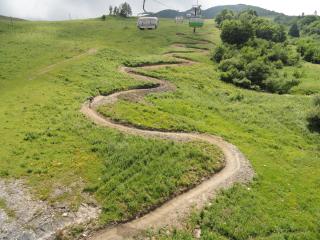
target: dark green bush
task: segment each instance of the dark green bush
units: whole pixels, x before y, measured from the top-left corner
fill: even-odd
[[[217,47],[214,52],[212,59],[219,64],[218,68],[221,72],[220,77],[223,81],[234,84],[241,87],[250,89],[268,91],[276,93],[286,93],[293,87],[300,83],[296,80],[292,80],[293,76],[284,75],[280,77],[276,69],[281,69],[285,66],[293,66],[300,62],[300,56],[293,47],[289,46],[286,41],[286,33],[283,26],[274,23],[270,21],[258,17],[254,11],[246,11],[234,16],[232,20],[223,20],[221,37],[223,44]],[[297,73],[294,78],[298,78]]]
[[[248,64],[246,68],[246,77],[255,85],[261,86],[262,85],[262,81],[268,78],[272,72],[273,71],[271,66],[261,59],[256,59]]]
[[[242,59],[246,61],[246,62],[250,62],[255,60],[261,56],[263,56],[264,55],[263,50],[264,52],[263,48],[258,48],[249,46],[245,46],[240,50],[241,58]]]
[[[300,57],[295,50],[287,46],[285,46],[282,44],[276,44],[271,48],[273,49],[269,52],[268,57],[269,60],[275,62],[280,61],[284,64],[282,65],[291,66],[295,65],[300,61]]]
[[[304,29],[305,34],[312,35],[320,35],[320,20],[313,22],[308,26],[305,28]]]
[[[289,76],[286,74],[280,77],[276,70],[288,66],[294,65],[299,62],[299,56],[296,51],[285,44],[281,43],[275,43],[261,39],[255,39],[249,41],[241,47],[230,47],[230,45],[226,45],[219,46],[216,50],[213,58],[216,62],[220,62],[218,68],[221,72],[220,77],[223,81],[245,88],[257,90],[263,90],[280,94],[287,93],[293,87],[300,83],[296,80],[292,80],[292,78],[297,79],[301,77],[301,73],[294,72],[293,76]]]
[[[254,87],[253,88],[252,82],[248,79],[245,77],[243,78],[237,78],[233,79],[232,83],[233,81],[233,85],[234,84],[241,87],[245,88],[249,88],[247,89],[251,88],[251,89],[255,88],[255,89],[260,90],[260,86],[259,89],[256,88],[258,86]]]
[[[314,97],[314,106],[319,107],[320,107],[320,95],[318,95]]]
[[[304,60],[312,63],[319,64],[320,64],[320,46],[318,41],[313,39],[307,38],[308,39],[304,39],[298,42],[298,46],[297,50],[302,56]]]
[[[304,59],[309,62],[313,63],[320,64],[320,48],[315,46],[309,46],[306,50],[304,55]]]
[[[295,79],[289,80],[285,78],[278,78],[274,77],[276,78],[270,78],[265,81],[264,80],[265,89],[270,92],[274,93],[283,94],[287,93],[291,90],[290,89],[300,84],[300,81]]]
[[[290,27],[289,31],[289,35],[293,37],[300,37],[300,31],[297,23],[295,23]]]
[[[318,20],[318,17],[313,15],[310,15],[302,17],[300,21],[299,22],[299,23],[302,27],[305,26],[309,25],[314,22]]]
[[[258,18],[254,23],[255,34],[257,38],[265,39],[266,40],[276,42],[282,42],[286,41],[286,35],[285,28],[282,26],[274,23],[268,20]]]
[[[215,19],[216,23],[221,27],[221,25],[223,22],[223,21],[227,20],[231,20],[235,18],[235,16],[234,12],[230,10],[225,9],[219,13]]]
[[[243,79],[245,76],[244,67],[244,63],[239,60],[240,59],[235,58],[231,58],[231,59],[224,60],[219,64],[219,68],[222,72],[220,76],[223,81],[232,83],[234,80],[235,79]]]
[[[275,68],[278,69],[282,69],[284,66],[283,62],[280,60],[276,60],[278,61],[274,61],[274,63],[273,63]]]
[[[223,71],[229,71],[231,69],[235,68],[239,70],[243,70],[244,68],[244,63],[239,59],[234,57],[234,58],[223,60],[219,65],[219,69]]]
[[[239,20],[227,20],[223,22],[222,27],[221,38],[223,42],[230,44],[236,44],[238,45],[246,43],[250,38],[253,38],[254,34],[253,30],[252,25],[242,22]]]
[[[224,45],[220,45],[216,47],[214,51],[213,57],[213,61],[214,60],[218,63],[219,63],[224,59],[224,55],[225,56],[227,51],[228,51],[226,47]]]
[[[320,132],[320,95],[319,95],[314,98],[313,107],[313,108],[310,112],[308,116],[309,128],[314,131]]]

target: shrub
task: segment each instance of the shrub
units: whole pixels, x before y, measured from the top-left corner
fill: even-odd
[[[296,69],[293,74],[294,77],[298,79],[302,77],[304,73],[303,72]]]
[[[290,90],[294,87],[300,84],[300,81],[295,79],[289,80],[285,78],[281,78],[273,77],[274,78],[270,78],[265,81],[264,80],[265,89],[270,92],[274,93],[283,94],[289,93]]]
[[[282,65],[291,66],[295,65],[300,61],[300,57],[295,50],[289,47],[284,46],[284,44],[276,44],[271,48],[273,49],[269,52],[268,57],[269,60],[275,62],[280,61],[284,64]]]
[[[290,36],[295,37],[300,37],[300,31],[297,23],[295,23],[290,27],[289,34]]]
[[[243,70],[244,67],[242,62],[238,59],[234,58],[230,59],[224,60],[219,64],[219,68],[222,72],[220,76],[221,80],[232,83],[234,80],[235,79],[242,79],[245,77],[245,73]]]
[[[320,132],[320,95],[319,95],[314,98],[313,107],[313,108],[310,112],[308,116],[309,127],[311,130]]]
[[[24,140],[27,141],[33,141],[39,138],[40,136],[40,134],[33,132],[27,132],[25,135]]]
[[[241,58],[243,59],[247,62],[249,62],[253,61],[258,58],[262,55],[263,55],[262,49],[260,48],[253,47],[249,46],[245,46],[240,50]]]
[[[216,47],[213,54],[213,60],[214,60],[218,63],[219,63],[224,59],[224,55],[225,56],[227,51],[228,51],[226,47],[224,45],[220,45]]]
[[[220,75],[221,80],[231,83],[244,88],[259,90],[264,90],[280,94],[289,92],[290,89],[300,83],[299,81],[293,80],[286,73],[279,77],[275,70],[283,68],[284,65],[293,65],[299,61],[299,55],[292,49],[281,43],[275,44],[262,39],[254,39],[256,40],[251,40],[239,49],[235,48],[232,50],[226,50],[226,45],[221,46],[216,50],[215,57],[216,59],[221,60],[218,68],[222,72]],[[296,80],[301,77],[300,72],[295,72],[293,75]],[[229,56],[231,51],[235,57],[227,58],[223,53],[228,52]]]
[[[219,27],[220,26],[222,25],[223,21],[227,20],[231,20],[235,18],[235,16],[234,12],[230,10],[225,9],[219,13],[215,19],[215,20]]]
[[[320,130],[320,107],[316,107],[318,108],[314,108],[310,113],[308,117],[309,125],[312,129],[312,130],[317,131],[319,132]]]
[[[296,52],[297,51],[291,48],[286,48],[287,53],[288,55],[287,62],[284,62],[284,64],[288,66],[292,66],[297,65],[300,61],[300,55]]]
[[[320,95],[318,95],[314,97],[314,106],[319,107],[320,107]]]
[[[281,25],[278,25],[274,28],[276,28],[276,31],[273,36],[272,41],[277,42],[285,42],[287,38],[286,31],[285,32],[285,27]]]
[[[278,60],[274,62],[274,67],[277,69],[282,69],[284,65],[282,61],[280,60]]]
[[[306,34],[313,35],[320,35],[320,20],[313,22],[308,26],[304,29],[304,31]]]
[[[297,51],[300,53],[304,60],[313,63],[320,64],[320,47],[317,41],[318,40],[308,39],[303,39],[303,40],[298,42],[298,46]]]
[[[220,76],[221,80],[246,88],[258,90],[265,90],[278,93],[286,93],[293,87],[300,83],[299,81],[290,79],[288,75],[283,74],[280,78],[275,69],[280,69],[284,66],[292,66],[297,64],[300,60],[300,56],[295,49],[287,44],[286,39],[286,33],[283,26],[275,24],[270,21],[258,17],[254,11],[245,11],[236,16],[231,20],[224,20],[222,24],[222,30],[221,37],[223,44],[217,47],[214,52],[212,59],[219,64],[218,68],[221,72]],[[299,77],[297,72],[294,77],[297,79]]]
[[[262,19],[259,19],[255,21],[254,25],[256,37],[270,41],[277,42],[284,42],[286,39],[286,33],[284,27],[280,25],[272,23],[271,21]]]
[[[232,81],[235,85],[245,88],[253,88],[252,86],[252,82],[248,79],[245,77],[241,78],[236,78],[232,80],[234,81]],[[259,88],[260,90],[260,87]]]
[[[280,44],[275,44],[272,49],[268,55],[268,59],[271,61],[279,61],[279,60],[284,64],[286,64],[288,61],[288,55],[286,49]]]
[[[253,29],[251,25],[247,23],[242,22],[239,20],[228,20],[223,22],[222,27],[221,38],[223,42],[231,44],[236,44],[238,45],[246,43],[251,37],[252,39],[254,35],[253,33]]]
[[[318,20],[318,17],[313,15],[307,15],[309,16],[305,16],[299,21],[301,22],[299,22],[301,26],[304,26],[309,25],[314,22]]]
[[[257,59],[249,63],[246,68],[246,77],[255,85],[261,85],[262,81],[268,78],[268,77],[272,72],[272,68],[266,62],[261,59]]]
[[[235,68],[239,70],[243,70],[244,66],[244,64],[240,59],[236,58],[230,58],[232,59],[227,59],[222,61],[219,65],[219,69],[223,71],[227,71],[233,68]]]

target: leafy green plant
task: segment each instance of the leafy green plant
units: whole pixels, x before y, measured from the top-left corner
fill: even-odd
[[[308,119],[309,123],[309,127],[314,131],[320,131],[320,95],[319,95],[315,97],[313,103],[313,107],[309,114]]]
[[[293,37],[298,37],[296,38],[300,37],[300,30],[297,23],[295,23],[290,27],[289,31],[289,35]]]
[[[246,23],[244,23],[239,20],[225,20],[222,25],[221,38],[223,42],[231,44],[238,44],[238,45],[246,43],[248,40],[254,36],[253,29],[251,25]]]
[[[287,66],[297,66],[300,61],[300,57],[295,48],[289,45],[285,42],[286,38],[284,27],[267,20],[260,18],[252,11],[245,11],[233,16],[232,20],[227,19],[222,21],[222,27],[221,38],[223,43],[215,48],[212,59],[219,64],[220,76],[221,80],[231,83],[241,87],[257,90],[267,91],[275,93],[288,93],[292,88],[297,86],[300,82],[285,74],[280,79],[278,70],[280,70]],[[297,74],[293,74],[293,78],[298,79]]]

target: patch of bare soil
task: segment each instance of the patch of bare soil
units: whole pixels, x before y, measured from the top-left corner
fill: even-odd
[[[77,212],[72,211],[66,206],[53,207],[44,201],[38,200],[33,197],[29,188],[25,186],[21,180],[0,180],[0,200],[5,202],[5,208],[0,209],[0,239],[7,240],[19,239],[24,240],[49,239],[55,239],[55,233],[72,225],[86,223],[98,217],[100,213],[100,209],[94,205],[82,204],[79,208]]]

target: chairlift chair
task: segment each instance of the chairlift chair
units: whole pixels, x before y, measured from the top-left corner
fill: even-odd
[[[145,8],[145,6],[146,0],[144,0],[143,3],[143,13],[139,14],[140,18],[139,16],[137,23],[137,27],[141,30],[147,29],[151,30],[153,29],[157,29],[159,24],[159,19],[156,17],[150,17],[150,15],[154,14],[151,12],[147,12]]]
[[[201,5],[194,5],[192,8],[191,17],[190,15],[189,22],[189,26],[193,28],[194,28],[194,33],[196,30],[196,28],[200,28],[204,26],[204,19],[202,18],[201,11]]]

